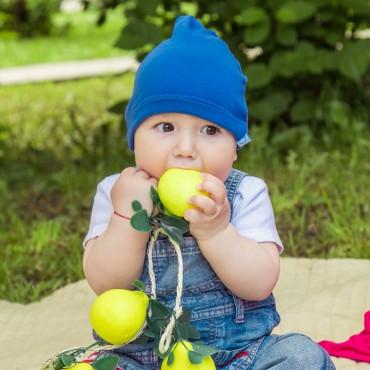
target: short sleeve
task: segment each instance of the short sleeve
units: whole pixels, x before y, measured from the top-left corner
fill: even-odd
[[[119,175],[113,175],[106,178],[98,184],[96,193],[94,198],[88,233],[86,235],[82,244],[83,247],[85,248],[87,241],[101,234],[107,229],[113,210],[110,194],[112,187]]]
[[[233,203],[233,214],[231,222],[241,235],[252,239],[258,242],[273,242],[278,246],[280,254],[284,248],[277,230],[273,210],[266,183],[262,180],[256,177],[250,176],[245,176],[239,185]]]

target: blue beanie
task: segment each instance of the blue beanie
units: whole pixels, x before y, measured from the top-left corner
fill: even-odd
[[[167,113],[181,113],[193,115],[212,122],[227,130],[233,134],[239,148],[249,142],[248,131],[248,113],[245,96],[247,78],[243,73],[239,63],[230,50],[227,44],[217,36],[214,31],[206,29],[198,20],[191,16],[180,16],[176,19],[171,38],[163,41],[145,57],[136,73],[133,93],[125,112],[125,117],[127,128],[127,139],[130,150],[134,151],[134,135],[137,128],[144,120],[154,114]]]

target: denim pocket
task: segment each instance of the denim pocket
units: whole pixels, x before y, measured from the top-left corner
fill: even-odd
[[[193,321],[192,324],[198,331],[200,335],[200,340],[204,343],[208,345],[213,346],[217,348],[218,342],[219,344],[220,339],[224,338],[225,332],[223,327],[217,324],[220,319],[214,318],[216,319],[212,319]]]

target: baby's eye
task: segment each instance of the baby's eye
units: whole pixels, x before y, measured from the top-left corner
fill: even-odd
[[[206,134],[211,136],[215,135],[220,131],[218,127],[210,125],[206,125],[208,126],[204,126]]]
[[[168,132],[173,131],[173,125],[171,123],[167,122],[162,122],[158,124],[157,123],[156,127],[160,127],[160,130],[164,132]]]

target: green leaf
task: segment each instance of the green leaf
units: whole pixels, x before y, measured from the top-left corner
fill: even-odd
[[[170,353],[167,359],[167,365],[170,365],[174,362],[175,358],[174,352],[173,351],[171,352]]]
[[[166,214],[173,215],[170,213],[168,213],[162,203],[160,202],[158,205],[158,207],[160,210],[162,214]]]
[[[189,223],[182,218],[174,216],[163,216],[161,219],[161,224],[162,226],[166,226],[168,228],[176,228],[183,234],[189,231]]]
[[[193,364],[200,364],[202,362],[203,358],[203,357],[200,353],[190,350],[189,352],[188,350],[188,355],[189,361]]]
[[[130,222],[131,226],[138,231],[145,232],[149,232],[151,229],[149,221],[148,213],[147,213],[146,209],[142,209],[136,213],[131,217]]]
[[[139,290],[143,291],[144,293],[145,291],[145,284],[140,280],[136,280],[131,284]]]
[[[270,121],[277,116],[286,111],[293,97],[291,92],[289,90],[281,89],[268,93],[259,100],[254,102],[250,102],[250,112],[251,116],[262,121]]]
[[[156,334],[148,329],[145,329],[143,333],[145,336],[151,338],[155,338],[156,336]]]
[[[342,75],[358,83],[360,82],[361,78],[361,74],[359,68],[358,62],[353,54],[344,51],[339,54],[338,63],[338,68]]]
[[[170,352],[171,351],[170,349],[168,350],[163,354],[159,351],[158,345],[155,345],[153,348],[154,353],[160,358],[163,360]]]
[[[72,355],[63,355],[59,358],[61,358],[61,363],[62,361],[63,365],[68,367],[72,365],[75,361],[75,357]]]
[[[140,202],[136,200],[134,200],[131,204],[132,207],[135,212],[140,211],[142,208],[142,206]]]
[[[210,1],[207,5],[207,12],[209,12],[209,14],[222,14],[224,19],[227,19],[231,17],[233,13],[230,8],[229,4],[223,1]]]
[[[278,52],[273,55],[270,60],[270,67],[274,74],[275,75],[280,75],[286,77],[292,77],[301,74],[306,74],[309,72],[317,74],[322,72],[332,61],[331,56],[332,52],[321,49],[317,49],[312,43],[300,41],[302,42],[297,43],[294,50],[283,52]]]
[[[329,31],[327,29],[322,26],[318,25],[315,25],[315,27],[313,27],[312,22],[305,22],[307,23],[300,24],[299,27],[299,37],[301,40],[308,39],[312,40],[316,39],[321,41],[316,44],[320,44],[322,39],[325,38],[325,34]],[[296,27],[298,26],[294,25],[292,25]]]
[[[166,212],[166,211],[159,197],[157,189],[153,186],[151,186],[150,190],[150,194],[154,207],[160,208],[159,209],[162,213],[162,214]]]
[[[337,100],[333,100],[329,102],[328,107],[328,113],[331,120],[334,123],[338,126],[342,128],[343,128],[347,127],[349,123],[350,113],[350,108],[347,103]]]
[[[269,35],[271,26],[269,17],[268,18],[264,20],[264,21],[252,26],[247,27],[244,32],[243,37],[243,38],[247,45],[253,46],[262,43],[268,36]]]
[[[196,17],[198,12],[198,8],[197,4],[185,1],[184,2],[180,2],[179,5],[180,9],[179,9],[181,14],[185,14],[194,16],[195,17]]]
[[[178,229],[169,229],[165,226],[163,226],[164,231],[166,235],[176,242],[177,244],[181,246],[183,242],[183,238],[181,233],[180,233]]]
[[[298,122],[306,121],[311,119],[314,117],[316,104],[315,100],[311,99],[301,99],[295,103],[292,108],[290,112],[290,115],[293,121]]]
[[[340,6],[341,5],[349,11],[349,14],[353,15],[354,13],[357,15],[364,15],[369,16],[370,14],[370,9],[368,1],[364,0],[352,0],[350,1],[346,0],[343,0],[339,1]]]
[[[317,59],[319,62],[321,67],[320,71],[332,71],[337,69],[337,64],[338,66],[337,60],[337,56],[335,51],[325,50],[326,49],[321,49],[316,51],[315,55],[316,55],[316,61]],[[315,56],[312,56],[312,60],[313,58],[314,60]]]
[[[181,339],[186,340],[190,338],[195,339],[200,339],[200,334],[198,331],[191,323],[187,322],[183,323],[178,321],[176,324],[177,325],[176,329],[177,335],[177,340],[180,341]]]
[[[64,368],[65,366],[61,358],[61,356],[58,356],[53,362],[53,369],[56,370],[60,370]]]
[[[146,16],[149,15],[155,15],[155,12],[157,8],[161,3],[161,0],[146,0],[144,1],[138,1],[136,2],[138,11]]]
[[[323,37],[326,43],[331,46],[335,47],[337,43],[343,41],[344,37],[345,37],[343,28],[338,30],[325,30]]]
[[[164,326],[166,322],[166,320],[156,320],[149,317],[146,318],[147,323],[147,327],[151,332],[155,333],[155,338],[156,338],[161,335],[160,334],[162,326]]]
[[[276,38],[277,40],[281,45],[288,46],[294,45],[297,41],[298,37],[296,29],[294,27],[287,25],[278,25],[276,33]]]
[[[98,346],[103,346],[109,344],[109,343],[105,341],[101,338],[98,338],[96,342],[97,342]],[[97,335],[96,332],[95,334]]]
[[[189,322],[191,318],[191,310],[185,307],[183,307],[182,313],[180,317],[179,316],[179,321],[184,323],[185,322]]]
[[[277,11],[275,15],[278,21],[282,23],[286,23],[288,24],[301,22],[311,17],[315,13],[316,9],[316,5],[314,3],[302,1],[288,1],[281,6]]]
[[[139,345],[145,344],[149,341],[150,337],[146,336],[143,332],[140,336],[133,341],[129,343],[136,344],[141,344]]]
[[[343,44],[343,50],[337,53],[338,68],[342,75],[360,84],[362,77],[368,69],[370,61],[370,40],[360,40],[353,42],[347,42]]]
[[[153,205],[158,207],[161,203],[158,193],[154,186],[151,186],[150,191],[150,195],[153,202]]]
[[[115,370],[119,360],[118,356],[114,355],[110,355],[108,356],[102,357],[92,363],[93,368],[97,370]]]
[[[193,348],[193,350],[199,353],[204,356],[206,356],[214,354],[218,352],[220,350],[216,348],[211,346],[206,345],[199,341],[196,342],[192,342]]]
[[[160,302],[154,299],[150,299],[150,307],[152,315],[151,316],[152,319],[160,319],[169,318],[171,314],[171,310],[166,306]]]
[[[194,339],[200,339],[201,337],[201,336],[198,330],[192,325],[190,323],[186,323],[188,330],[188,334],[189,338]]]
[[[174,240],[180,245],[183,243],[183,234],[189,230],[189,226],[187,222],[183,219],[178,217],[172,216],[163,216],[160,220],[161,227],[163,228],[165,233]]]
[[[248,66],[247,65],[246,73],[248,77],[248,88],[254,89],[266,86],[271,82],[273,75],[270,69],[263,63],[254,63]]]
[[[176,323],[176,327],[177,337],[179,338],[175,339],[178,341],[183,340],[188,340],[189,336],[188,328],[187,325],[178,321]]]
[[[114,46],[124,49],[138,49],[143,47],[149,44],[157,44],[163,39],[163,35],[161,29],[153,24],[148,23],[144,21],[135,19],[130,21],[122,30],[121,33]]]
[[[264,9],[259,7],[251,7],[244,9],[241,13],[239,17],[237,17],[238,23],[249,26],[265,21],[268,16],[268,15]]]
[[[321,8],[319,4],[318,12],[315,15],[320,22],[321,23],[326,23],[330,21],[334,18],[336,17],[335,11],[334,13],[333,10],[329,8]]]

